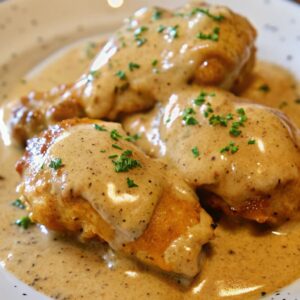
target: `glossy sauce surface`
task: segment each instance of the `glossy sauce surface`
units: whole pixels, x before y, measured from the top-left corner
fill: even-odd
[[[32,227],[25,232],[13,224],[14,220],[26,213],[10,205],[11,201],[16,198],[14,191],[19,179],[14,170],[14,164],[21,154],[18,150],[1,145],[1,171],[0,175],[4,177],[0,182],[0,215],[2,221],[0,227],[0,256],[1,264],[20,278],[31,285],[54,298],[61,299],[93,299],[97,297],[108,299],[200,299],[208,300],[217,299],[256,299],[264,292],[271,292],[287,284],[300,277],[300,272],[298,267],[300,263],[300,225],[296,223],[288,223],[278,228],[270,229],[247,223],[231,222],[223,219],[216,230],[216,237],[207,248],[207,258],[203,270],[189,288],[177,284],[175,280],[147,268],[114,253],[105,246],[98,242],[86,244],[82,244],[66,237],[61,237],[47,231],[44,227]],[[79,51],[76,56],[66,53],[64,58],[55,62],[43,71],[31,81],[30,85],[50,88],[52,78],[62,82],[72,81],[82,72]],[[12,87],[10,98],[27,93],[29,84],[24,84],[19,87]],[[68,76],[59,72],[66,62],[73,67]]]
[[[240,97],[253,100],[258,103],[279,109],[285,113],[299,128],[300,122],[299,116],[300,114],[300,85],[292,74],[286,69],[280,66],[265,62],[258,62],[255,67],[253,72],[250,77],[247,85],[239,94]]]

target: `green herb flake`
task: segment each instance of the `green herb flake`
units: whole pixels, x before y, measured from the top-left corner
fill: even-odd
[[[99,131],[106,131],[108,130],[104,127],[97,124],[94,124],[94,128]]]
[[[158,29],[157,30],[158,33],[162,33],[167,27],[163,25],[159,25]]]
[[[100,150],[100,153],[106,153],[106,150]]]
[[[138,48],[139,47],[140,47],[146,43],[147,41],[147,39],[145,38],[137,38],[135,39],[137,43]]]
[[[142,26],[138,28],[134,31],[134,35],[135,37],[139,36],[144,32],[148,30],[148,27],[144,26]]]
[[[57,170],[63,166],[61,158],[56,158],[52,160],[51,159],[51,163],[50,161],[49,167],[55,170]]]
[[[124,138],[125,140],[130,142],[134,142],[141,138],[140,135],[141,134],[135,134],[133,135],[129,135]]]
[[[229,132],[232,136],[236,137],[240,135],[241,134],[241,130],[239,130],[240,123],[238,122],[233,122]]]
[[[25,209],[26,207],[26,205],[19,199],[17,199],[11,203],[12,205],[13,206],[21,209]]]
[[[123,137],[122,136],[116,129],[113,129],[110,134],[111,138],[116,141],[120,140],[118,139]]]
[[[157,20],[161,19],[163,12],[160,10],[156,9],[153,13],[152,16],[152,20],[156,21]]]
[[[208,9],[200,8],[194,8],[191,13],[191,15],[194,15],[198,13],[201,13],[207,16],[217,22],[220,22],[224,20],[226,18],[222,15],[214,15],[210,13]]]
[[[186,108],[183,112],[183,120],[184,120],[186,125],[197,125],[198,123],[198,121],[192,116],[196,114],[195,110],[193,108],[189,107],[190,108]]]
[[[15,224],[18,226],[23,228],[24,229],[28,229],[30,225],[33,225],[34,224],[31,220],[29,216],[25,216],[15,221]]]
[[[199,39],[206,40],[211,40],[215,42],[217,42],[219,39],[220,28],[218,27],[216,27],[212,30],[214,31],[210,34],[206,34],[202,33],[203,32],[198,33],[196,37]]]
[[[112,161],[115,166],[115,170],[117,173],[122,172],[126,172],[137,167],[141,167],[141,164],[136,160],[131,157],[132,155],[132,151],[130,150],[125,150],[116,160],[112,160]]]
[[[226,146],[220,150],[220,153],[231,152],[231,154],[233,154],[237,152],[239,150],[239,146],[237,144],[236,146],[234,142],[230,142],[228,146]]]
[[[136,63],[130,62],[128,65],[128,67],[131,72],[135,70],[135,69],[139,69],[140,67],[140,65]]]
[[[134,37],[138,47],[140,47],[147,42],[147,39],[143,37],[142,36],[143,33],[148,30],[148,27],[144,26],[140,26],[142,27],[137,28],[134,33]]]
[[[108,156],[109,159],[113,159],[119,157],[117,156],[119,155],[116,154]]]
[[[126,74],[124,71],[120,70],[118,71],[114,74],[118,77],[119,77],[120,80],[126,80],[127,79]]]
[[[233,120],[233,116],[232,113],[228,113],[226,116],[226,119],[229,120]]]
[[[266,93],[270,91],[270,87],[266,84],[261,85],[258,89],[259,90]]]
[[[204,112],[203,113],[206,119],[207,118],[208,118],[210,114],[214,112],[211,106],[211,103],[207,102],[209,103],[206,104],[207,106]]]
[[[168,32],[169,36],[173,39],[178,38],[179,35],[178,32],[179,25],[177,23],[177,25],[169,27],[168,28]]]
[[[135,182],[133,182],[135,181],[127,177],[127,184],[129,188],[139,187],[138,186]]]
[[[209,119],[209,124],[214,126],[219,125],[224,126],[222,127],[227,127],[227,123],[228,123],[227,119],[219,115],[212,115]]]
[[[155,58],[151,63],[152,66],[155,67],[157,66],[158,62],[157,58],[156,60]]]
[[[112,144],[112,147],[119,150],[123,150],[121,147],[116,144]]]
[[[242,132],[240,129],[241,126],[244,126],[244,124],[247,120],[248,119],[246,115],[245,110],[242,108],[238,108],[236,111],[239,117],[239,119],[238,121],[234,121],[232,124],[229,132],[230,134],[231,135],[235,137],[239,136]]]
[[[196,99],[194,99],[193,103],[198,106],[200,106],[205,103],[207,95],[208,96],[214,97],[215,95],[215,93],[210,93],[210,94],[203,91],[201,91]]]
[[[195,158],[199,157],[200,153],[197,147],[193,147],[192,150],[191,150]]]
[[[294,99],[296,100],[294,101],[296,104],[300,104],[300,98],[296,98],[298,99]]]
[[[256,140],[251,138],[251,139],[248,140],[248,144],[251,145],[256,144]]]

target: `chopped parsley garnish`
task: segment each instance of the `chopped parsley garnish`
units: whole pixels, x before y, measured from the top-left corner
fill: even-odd
[[[214,126],[219,125],[224,126],[222,127],[227,127],[227,119],[219,115],[212,115],[209,119],[209,124]]]
[[[127,184],[129,188],[138,187],[138,185],[134,182],[135,181],[129,178],[127,178]]]
[[[15,224],[24,229],[28,229],[30,225],[34,224],[29,217],[30,216],[25,216],[15,221]]]
[[[261,85],[258,89],[263,92],[269,92],[270,91],[270,87],[266,84],[262,84],[264,85]]]
[[[101,153],[106,153],[106,150],[100,150]]]
[[[192,150],[191,150],[195,158],[199,157],[200,153],[197,147],[193,147]]]
[[[230,113],[229,112],[226,116],[227,121],[228,120],[232,120],[233,119],[233,115]]]
[[[200,13],[204,14],[209,17],[213,19],[214,21],[219,22],[220,22],[226,18],[222,15],[214,15],[210,13],[208,9],[200,8],[194,8],[191,13],[191,15],[196,15],[194,14]]]
[[[121,147],[116,144],[112,144],[112,147],[116,149],[123,150]]]
[[[251,139],[248,140],[248,144],[251,145],[255,144],[256,142],[256,140],[251,138]]]
[[[139,138],[140,140],[140,135],[138,134],[133,134],[135,135],[130,136],[132,135],[129,135],[124,138],[126,141],[133,142],[138,140]]]
[[[238,122],[233,122],[229,132],[230,132],[231,135],[235,137],[239,136],[241,134],[241,130],[239,130],[240,123]]]
[[[178,38],[179,34],[178,36],[178,31],[179,25],[175,25],[175,26],[168,27],[168,32],[169,36],[173,39]]]
[[[144,26],[142,26],[138,28],[134,31],[134,35],[135,37],[140,35],[144,32],[148,30],[148,27]]]
[[[140,47],[147,42],[147,39],[145,38],[139,38],[141,37],[135,39],[137,43],[137,46]]]
[[[19,199],[16,199],[16,200],[12,202],[12,206],[14,206],[21,209],[25,209],[26,207],[24,203]]]
[[[208,96],[213,96],[211,97],[215,96],[215,93],[212,93],[210,94],[202,91],[202,93],[201,91],[196,99],[194,99],[194,104],[198,106],[200,106],[205,103],[207,95]]]
[[[152,16],[152,20],[157,20],[161,19],[162,15],[163,12],[160,10],[156,9],[153,13]]]
[[[228,146],[226,146],[220,150],[220,153],[231,152],[233,154],[237,152],[239,150],[239,146],[235,145],[235,143],[234,142],[230,142]]]
[[[113,159],[119,157],[117,156],[119,155],[116,154],[108,156],[109,159]]]
[[[119,156],[118,156],[116,160],[112,160],[112,161],[115,166],[115,171],[118,172],[126,172],[137,167],[139,167],[141,166],[139,162],[131,157],[132,155],[132,151],[130,150],[126,150]]]
[[[88,59],[93,59],[95,57],[96,53],[96,45],[97,47],[96,43],[92,42],[91,42],[87,44],[85,52]]]
[[[212,30],[214,31],[210,34],[205,34],[201,32],[197,34],[197,38],[199,39],[206,40],[211,40],[217,42],[219,39],[220,28],[218,27],[216,27]]]
[[[204,115],[207,119],[208,118],[210,114],[214,112],[211,106],[211,103],[207,103],[207,105],[206,103],[207,107],[205,111],[204,110]]]
[[[118,79],[125,80],[127,79],[126,74],[124,71],[120,70],[115,73],[115,75],[118,77],[120,78]]]
[[[135,69],[139,69],[140,67],[140,65],[132,62],[131,61],[128,65],[128,67],[131,72],[135,70]]]
[[[120,140],[118,139],[123,137],[122,136],[116,129],[113,129],[110,134],[111,138],[116,141]]]
[[[104,127],[97,124],[94,124],[94,128],[99,131],[106,131],[108,130]]]
[[[158,33],[162,33],[167,27],[163,25],[159,25],[158,29],[157,30]]]
[[[153,67],[157,66],[158,62],[157,58],[156,60],[155,58],[151,63]]]
[[[50,161],[49,167],[55,170],[57,170],[63,166],[61,158],[56,158],[52,160],[51,159],[51,163]]]
[[[196,114],[195,110],[193,108],[189,107],[190,108],[186,108],[183,112],[183,120],[184,120],[186,125],[194,125],[198,124],[198,121],[192,116]]]
[[[144,26],[140,26],[142,27],[137,28],[134,33],[134,37],[138,47],[142,46],[145,42],[146,44],[147,39],[143,37],[142,38],[142,33],[143,33],[148,30],[148,27]]]
[[[244,126],[244,123],[247,119],[247,117],[244,109],[242,108],[240,108],[236,110],[236,111],[239,116],[239,120],[232,123],[230,130],[231,131],[229,131],[232,136],[236,137],[240,135],[242,131],[240,129],[241,126]]]
[[[247,119],[247,117],[244,109],[242,108],[240,108],[235,111],[238,113],[239,117],[240,125],[244,125],[243,124]]]

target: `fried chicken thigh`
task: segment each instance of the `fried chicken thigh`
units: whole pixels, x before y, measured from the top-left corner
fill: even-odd
[[[280,111],[257,104],[250,103],[227,92],[214,88],[204,89],[194,86],[173,94],[165,106],[159,105],[152,111],[147,114],[138,114],[124,120],[124,128],[131,134],[141,133],[142,137],[137,143],[145,152],[154,157],[163,157],[179,169],[188,183],[204,192],[207,204],[220,208],[228,214],[239,216],[262,223],[279,223],[296,215],[300,207],[300,167],[299,132]]]
[[[166,170],[166,165],[147,156],[132,143],[119,124],[82,119],[65,121],[48,129],[38,137],[29,140],[26,152],[17,165],[17,170],[23,179],[18,189],[31,212],[31,218],[36,222],[42,224],[53,230],[80,235],[82,239],[100,238],[107,242],[112,248],[166,271],[178,273],[190,277],[196,275],[200,269],[201,247],[213,237],[210,217],[201,207],[193,190],[174,172]]]
[[[159,8],[150,8],[140,10],[127,20],[122,28],[115,33],[98,54],[87,72],[75,83],[57,87],[48,92],[33,92],[17,101],[9,108],[12,112],[7,121],[13,137],[19,142],[24,144],[27,138],[31,137],[49,125],[68,118],[77,117],[102,118],[110,120],[116,120],[125,114],[143,111],[152,108],[157,101],[166,102],[173,89],[193,83],[201,85],[213,85],[228,89],[242,85],[252,68],[255,57],[255,48],[254,44],[256,32],[248,21],[227,8],[199,3],[201,4],[189,4],[179,10],[171,11]]]

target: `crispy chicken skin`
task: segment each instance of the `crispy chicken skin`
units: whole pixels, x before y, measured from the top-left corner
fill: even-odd
[[[221,209],[226,213],[263,223],[265,222],[277,224],[299,214],[300,204],[300,169],[299,130],[294,127],[287,117],[277,110],[248,102],[229,93],[216,88],[200,89],[195,86],[171,96],[168,104],[164,106],[158,106],[152,111],[147,114],[140,114],[126,118],[123,123],[124,128],[131,134],[141,133],[142,138],[136,142],[145,152],[154,157],[163,157],[177,167],[184,178],[193,186],[202,191],[202,198],[210,205]]]
[[[15,140],[24,144],[27,138],[31,137],[49,125],[68,118],[77,117],[102,118],[110,120],[117,120],[120,116],[149,109],[158,101],[164,102],[173,90],[181,86],[185,86],[193,82],[200,85],[212,85],[221,87],[225,89],[241,86],[252,69],[255,58],[255,48],[254,44],[256,32],[248,21],[227,8],[199,3],[201,4],[189,4],[174,12],[159,8],[142,9],[126,20],[124,26],[109,40],[96,57],[92,63],[89,70],[74,84],[59,86],[48,92],[33,92],[14,103],[11,114],[7,123]]]
[[[23,179],[18,189],[29,208],[33,220],[53,230],[80,235],[84,239],[99,238],[109,243],[112,248],[134,257],[148,264],[166,271],[178,273],[190,277],[195,276],[200,269],[201,246],[208,242],[212,237],[211,219],[201,207],[195,194],[173,171],[167,171],[164,164],[148,157],[131,142],[126,141],[126,134],[118,124],[85,119],[65,121],[48,129],[38,137],[29,140],[25,154],[18,162],[16,168]],[[183,243],[191,248],[183,247]]]

